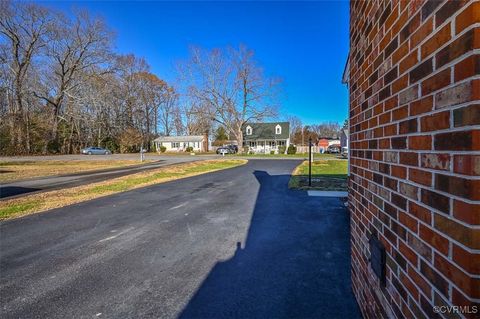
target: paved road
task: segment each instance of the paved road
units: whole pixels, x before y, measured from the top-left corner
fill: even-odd
[[[94,200],[0,224],[0,318],[145,318],[361,318],[350,287],[349,216],[341,201],[335,198],[308,197],[305,192],[287,190],[288,174],[300,161],[251,160],[247,165],[227,170],[143,188]]]
[[[204,156],[150,156],[149,158],[155,160],[156,162],[146,164],[115,168],[57,176],[42,177],[0,184],[0,198],[9,198],[18,197],[27,194],[77,186],[106,180],[164,166],[182,163],[217,158],[213,156],[206,157]],[[93,159],[100,158],[104,161],[109,156],[89,156],[84,158]],[[78,156],[76,155],[65,155],[68,156]],[[48,160],[43,157],[42,160]],[[127,159],[124,157],[121,159]]]

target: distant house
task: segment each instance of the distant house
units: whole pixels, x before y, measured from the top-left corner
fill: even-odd
[[[167,152],[179,152],[186,151],[187,147],[192,147],[194,152],[204,152],[208,151],[208,139],[207,135],[192,135],[190,136],[162,136],[155,139],[154,141],[157,151],[160,152],[160,147],[163,146],[165,147]]]
[[[329,140],[324,138],[323,138],[319,140],[317,146],[318,144],[319,152],[322,153],[326,152],[329,145]]]
[[[288,122],[274,122],[270,123],[248,123],[243,126],[243,140],[244,138],[243,146],[248,146],[250,151],[257,153],[269,153],[272,151],[278,153],[278,147],[283,146],[288,147],[290,144],[290,126]]]

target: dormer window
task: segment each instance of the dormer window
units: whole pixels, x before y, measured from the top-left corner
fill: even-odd
[[[252,127],[251,126],[247,126],[246,129],[246,135],[252,135]]]
[[[275,131],[276,135],[280,135],[281,133],[281,127],[278,123],[276,127],[275,126]]]

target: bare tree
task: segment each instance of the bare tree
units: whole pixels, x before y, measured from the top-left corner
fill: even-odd
[[[0,62],[6,66],[8,77],[4,79],[10,82],[4,86],[7,90],[7,97],[11,97],[8,104],[8,121],[10,126],[11,146],[14,148],[22,147],[28,154],[30,151],[30,137],[29,112],[25,110],[26,98],[29,90],[27,82],[34,58],[47,43],[47,38],[52,27],[53,15],[46,9],[31,3],[13,3],[9,1],[0,1],[0,39],[2,42],[1,49]]]
[[[296,133],[301,131],[303,128],[303,124],[300,118],[296,116],[288,116],[286,119],[287,123],[288,121],[290,125],[290,140],[293,144],[294,142],[294,137]]]
[[[91,18],[87,12],[78,12],[74,22],[63,16],[58,17],[53,31],[54,35],[49,44],[47,54],[48,62],[45,66],[54,72],[48,72],[46,69],[42,74],[46,75],[41,78],[41,89],[34,91],[35,96],[44,101],[51,111],[52,128],[51,133],[50,140],[56,142],[58,138],[58,124],[61,117],[61,108],[77,85],[81,85],[79,74],[83,74],[96,73],[91,71],[101,64],[106,63],[109,56],[112,34],[105,25],[103,20],[97,17]]]
[[[249,50],[244,45],[237,49],[214,49],[209,51],[198,48],[192,48],[190,60],[180,67],[182,79],[188,83],[187,94],[191,104],[191,112],[205,117],[222,125],[235,136],[239,145],[243,145],[243,126],[248,122],[258,121],[276,115],[275,90],[279,81],[265,77],[262,70],[255,61],[253,51]]]

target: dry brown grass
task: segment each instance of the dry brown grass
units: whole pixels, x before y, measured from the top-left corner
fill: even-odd
[[[90,171],[134,165],[142,164],[137,160],[94,160],[90,161],[84,160],[74,160],[68,161],[52,160],[50,161],[36,161],[14,162],[0,162],[0,182],[4,183],[14,181],[31,178],[78,173],[81,172]]]
[[[65,189],[29,195],[0,202],[0,220],[19,217],[26,215],[61,207],[129,190],[178,179],[220,170],[234,167],[245,164],[246,160],[233,159],[229,160],[209,160],[175,165],[121,177],[106,181]]]

